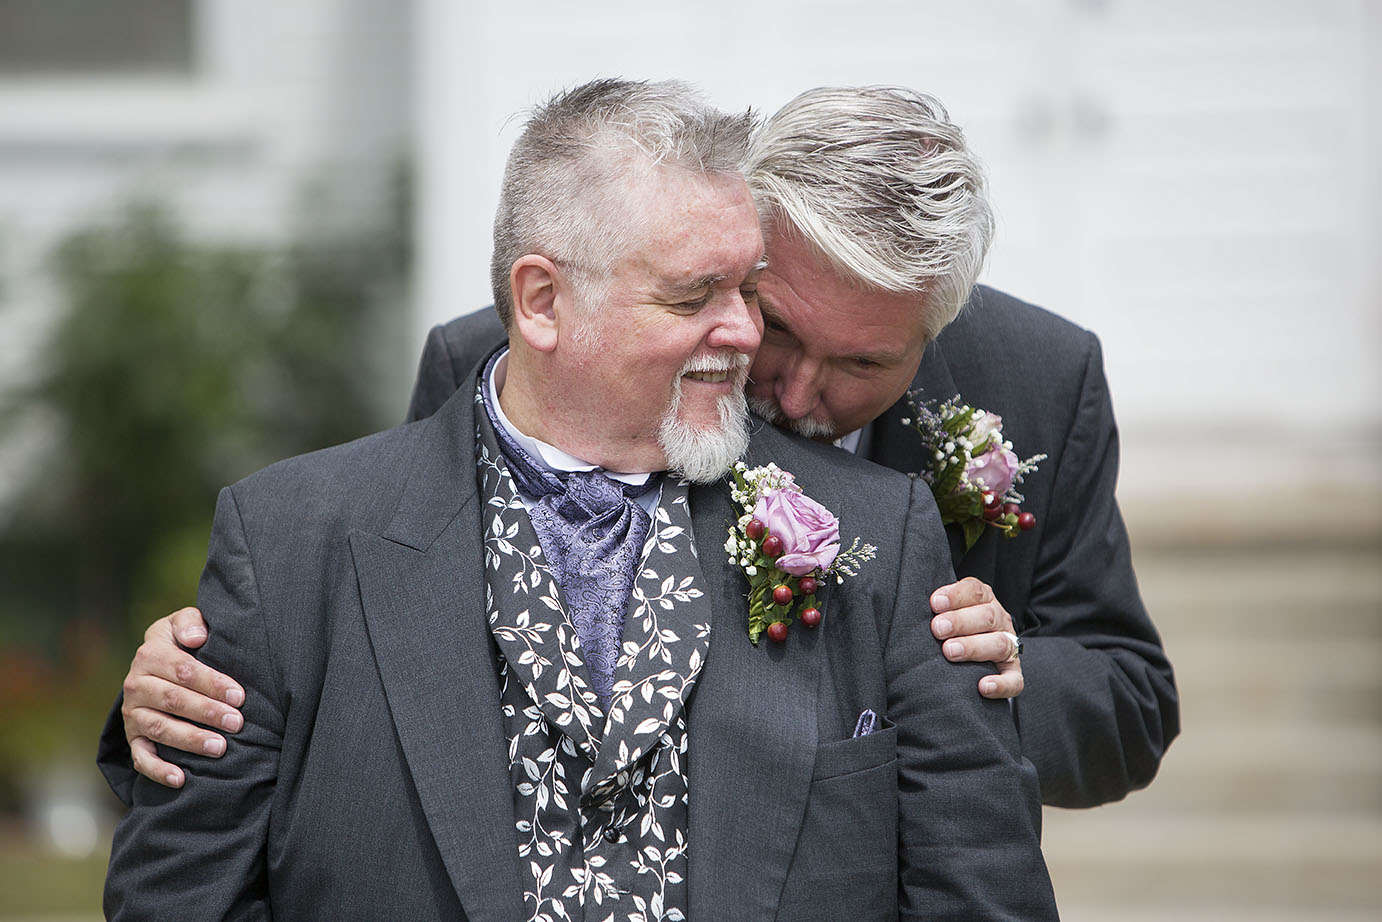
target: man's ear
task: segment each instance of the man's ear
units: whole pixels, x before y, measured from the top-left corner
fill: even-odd
[[[515,330],[532,349],[542,352],[551,352],[556,348],[558,337],[559,313],[557,303],[559,298],[564,298],[567,288],[558,268],[550,259],[536,254],[528,254],[515,261],[510,270],[510,288],[513,300]]]

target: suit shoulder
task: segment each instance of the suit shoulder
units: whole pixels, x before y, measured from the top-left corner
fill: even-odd
[[[1021,400],[1023,394],[1070,395],[1079,391],[1092,362],[1098,362],[1102,352],[1098,339],[1093,333],[1045,309],[986,286],[978,286],[958,318],[943,330],[934,344],[945,361],[962,396],[979,400]]]
[[[230,488],[246,519],[267,516],[284,523],[295,520],[323,523],[335,520],[353,525],[378,520],[392,512],[409,461],[426,426],[425,421],[379,432],[342,444],[279,461],[239,481]]]
[[[990,351],[1000,348],[1012,353],[1057,351],[1084,354],[1097,339],[1090,331],[1044,308],[987,286],[978,286],[957,319],[944,329],[937,339],[947,351]]]
[[[476,349],[478,343],[497,343],[503,341],[507,334],[493,306],[488,306],[454,318],[438,327],[449,352],[453,357],[467,356]]]

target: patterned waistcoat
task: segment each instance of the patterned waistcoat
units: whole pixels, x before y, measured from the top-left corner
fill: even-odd
[[[516,829],[529,919],[625,922],[684,919],[687,905],[687,739],[685,705],[707,654],[711,617],[693,541],[687,484],[665,477],[627,609],[609,713],[603,714],[580,651],[580,643],[482,406],[477,414],[478,476],[485,512],[486,610],[499,653],[501,704],[508,742]]]

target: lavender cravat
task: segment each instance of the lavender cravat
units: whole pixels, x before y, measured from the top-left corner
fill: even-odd
[[[519,491],[536,502],[528,513],[549,567],[560,589],[581,642],[581,650],[602,708],[609,710],[615,666],[619,657],[624,616],[651,519],[634,499],[657,486],[657,475],[641,485],[620,484],[599,471],[555,473],[538,462],[511,437],[497,417],[489,387],[483,387],[484,403],[496,438]],[[490,380],[487,367],[484,380]]]

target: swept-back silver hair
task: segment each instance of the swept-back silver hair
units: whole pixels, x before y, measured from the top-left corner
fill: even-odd
[[[983,164],[967,147],[963,134],[937,99],[900,86],[821,87],[803,92],[766,121],[753,140],[744,169],[766,227],[800,235],[846,279],[867,289],[923,294],[928,339],[935,337],[959,312],[977,279],[994,232]]]
[[[603,288],[601,278],[648,230],[628,212],[626,194],[628,177],[665,164],[704,174],[740,173],[755,119],[751,113],[728,114],[709,106],[695,88],[678,81],[646,82],[602,78],[565,91],[536,107],[509,156],[495,222],[491,275],[496,308],[507,328],[514,313],[508,279],[514,261],[533,252],[570,268],[581,299],[589,304]]]

